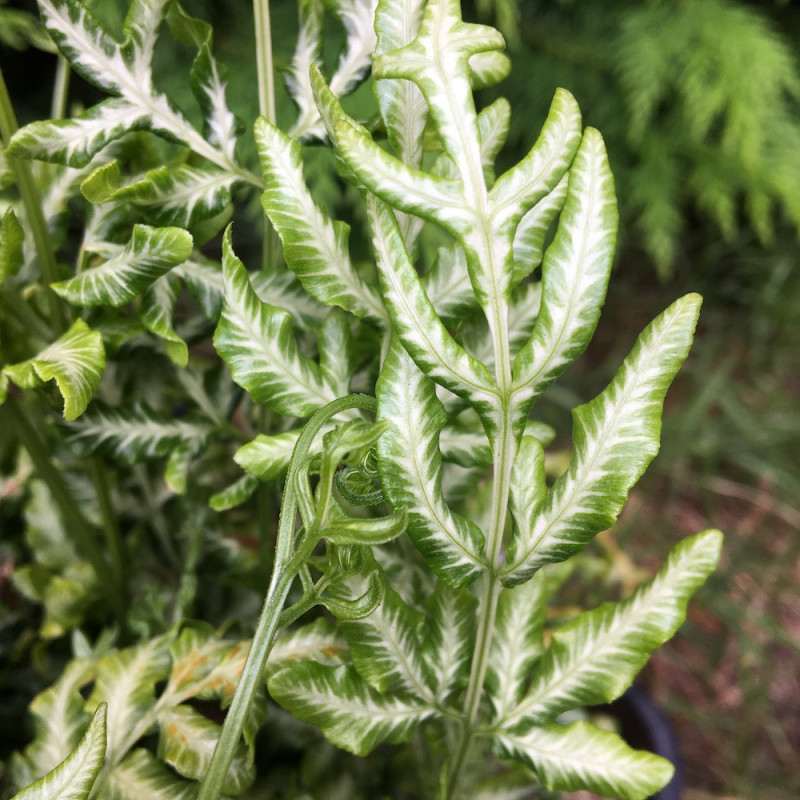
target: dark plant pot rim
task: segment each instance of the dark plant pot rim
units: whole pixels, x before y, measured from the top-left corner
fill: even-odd
[[[683,773],[682,762],[676,736],[672,725],[645,690],[637,685],[633,685],[622,696],[610,704],[594,708],[608,714],[619,722],[621,736],[632,748],[648,750],[670,761],[675,766],[675,772],[669,784],[652,796],[651,800],[681,800],[683,788]]]

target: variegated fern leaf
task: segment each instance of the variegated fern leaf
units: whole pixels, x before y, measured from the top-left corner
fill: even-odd
[[[587,721],[567,723],[563,713],[619,698],[651,653],[680,627],[688,600],[710,574],[720,554],[720,533],[711,530],[679,543],[658,573],[621,602],[605,604],[550,630],[551,565],[565,562],[616,521],[630,490],[658,451],[664,397],[690,346],[701,300],[693,294],[678,300],[647,327],[606,389],[574,411],[572,458],[565,472],[552,481],[544,451],[554,432],[530,416],[537,399],[588,346],[604,303],[616,241],[617,205],[603,137],[583,124],[573,95],[559,89],[537,140],[519,163],[498,175],[494,163],[507,135],[511,110],[503,99],[478,110],[473,91],[504,79],[510,67],[499,31],[463,21],[458,0],[337,0],[325,4],[346,30],[344,49],[329,80],[323,76],[321,2],[300,0],[300,38],[287,80],[300,114],[288,135],[264,116],[253,123],[261,177],[238,162],[238,125],[227,104],[224,72],[212,55],[210,26],[189,17],[175,0],[133,0],[118,41],[79,0],[39,0],[44,24],[75,70],[112,96],[73,119],[31,123],[12,137],[7,154],[63,165],[63,187],[79,187],[91,208],[71,277],[57,267],[41,281],[44,302],[87,308],[87,322],[37,324],[41,346],[9,360],[0,373],[0,397],[55,380],[62,394],[71,453],[119,463],[154,513],[161,551],[180,566],[180,585],[170,596],[175,624],[135,645],[73,659],[59,682],[33,703],[38,737],[14,762],[16,786],[36,782],[19,797],[50,797],[62,784],[72,796],[217,798],[245,793],[257,779],[255,736],[265,719],[266,695],[342,749],[363,757],[382,744],[414,743],[404,755],[414,796],[445,799],[518,795],[535,781],[553,791],[587,788],[609,797],[643,800],[670,780],[671,765]],[[225,640],[205,624],[179,624],[185,608],[198,593],[196,563],[214,525],[191,504],[199,498],[219,512],[245,503],[258,493],[262,536],[275,535],[272,575],[252,641]],[[361,194],[375,264],[363,264],[350,252],[350,224],[333,219],[305,182],[302,141],[328,138],[343,177]],[[261,203],[288,269],[275,262],[270,232],[261,269],[251,271],[240,258],[240,223],[224,229],[219,264],[198,249],[226,227],[235,185],[262,189]],[[196,53],[190,79],[205,122],[196,129],[155,84],[152,61],[162,22]],[[3,217],[0,276],[12,293],[37,265],[25,254],[26,209]],[[339,102],[371,68],[376,118],[356,121]],[[174,551],[162,511],[172,499],[186,516],[180,557]],[[228,466],[206,482],[195,476],[233,441],[241,476]],[[165,458],[169,500],[158,502],[146,461]],[[267,491],[284,480],[278,526],[269,525]],[[170,142],[166,165],[146,154],[151,133]],[[272,733],[294,723],[274,706],[267,726]],[[146,379],[124,369],[139,358],[146,362]],[[436,260],[424,258],[428,240],[438,244]],[[296,621],[316,607],[316,620],[298,627]],[[52,196],[54,210],[70,192],[66,188]],[[98,386],[108,356],[109,386]],[[185,285],[197,303],[187,314]]]

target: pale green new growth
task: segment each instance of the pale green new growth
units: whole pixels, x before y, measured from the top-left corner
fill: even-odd
[[[106,305],[116,307],[128,302],[175,266],[184,263],[192,252],[192,238],[187,232],[178,228],[153,228],[142,225],[135,225],[129,242],[122,248],[107,244],[104,248],[107,259],[100,266],[92,268],[69,280],[53,284],[53,289],[72,304],[80,306]]]
[[[670,781],[672,765],[588,721],[565,723],[564,712],[613,701],[627,689],[651,653],[680,628],[689,599],[714,570],[722,537],[712,530],[678,543],[657,575],[621,602],[607,603],[555,627],[547,611],[560,566],[616,521],[630,490],[658,451],[664,395],[689,351],[700,305],[696,294],[679,299],[646,328],[605,390],[573,411],[573,452],[566,471],[554,479],[545,451],[556,432],[530,415],[536,401],[590,343],[605,299],[618,231],[614,183],[601,133],[584,127],[570,92],[557,90],[539,136],[524,159],[498,176],[495,163],[509,131],[510,105],[502,99],[478,110],[472,90],[501,81],[511,68],[498,30],[464,22],[456,0],[299,0],[300,36],[287,81],[299,113],[288,135],[275,125],[269,75],[264,75],[268,5],[256,1],[260,116],[253,124],[260,178],[238,162],[239,126],[226,101],[225,73],[213,57],[210,25],[188,16],[175,0],[132,0],[119,40],[79,0],[38,0],[44,24],[72,68],[110,96],[76,118],[38,121],[5,136],[9,158],[45,160],[44,217],[37,223],[31,197],[4,213],[0,241],[0,301],[44,297],[38,305],[12,305],[37,342],[0,370],[0,400],[16,410],[18,389],[45,391],[52,378],[63,396],[71,454],[121,462],[149,508],[160,491],[186,515],[174,547],[163,519],[154,520],[162,555],[178,563],[180,579],[163,626],[128,648],[85,644],[57,683],[32,703],[36,738],[10,765],[19,800],[74,798],[214,800],[230,795],[321,791],[305,784],[317,763],[268,786],[256,755],[256,735],[267,725],[266,746],[315,735],[292,725],[287,711],[348,753],[365,756],[382,744],[409,744],[400,757],[384,746],[379,764],[421,800],[529,796],[536,781],[550,791],[587,789],[611,798],[643,800]],[[196,569],[203,550],[244,550],[227,526],[259,540],[259,568],[236,566],[238,615],[255,580],[267,588],[253,638],[235,640],[185,617],[208,577]],[[332,220],[304,175],[303,142],[328,137],[341,175],[361,193],[368,236],[341,220]],[[201,131],[157,87],[152,60],[166,27],[195,57],[189,81],[202,115]],[[233,190],[257,187],[267,222],[260,270],[233,252]],[[69,503],[43,445],[25,434],[68,523],[82,533],[95,587],[105,587],[105,554],[92,553],[94,525]],[[56,264],[59,225],[78,189],[90,209],[73,265]],[[367,121],[352,119],[341,102],[371,66],[376,107]],[[344,47],[328,80],[322,46],[326,10],[344,27]],[[135,352],[153,364],[153,386],[130,397],[124,363]],[[338,787],[382,793],[371,763],[345,774]],[[99,512],[114,542],[115,510],[95,464]],[[259,525],[212,515],[251,502],[258,500]],[[152,133],[165,139],[163,161],[144,153]],[[223,229],[220,264],[200,253]],[[16,571],[17,582],[36,597],[36,572]],[[284,487],[277,525],[269,492],[280,480]],[[154,488],[144,461],[165,461]],[[108,556],[125,585],[123,550]],[[229,635],[254,622],[244,614]],[[244,256],[247,237],[237,233],[237,250]],[[491,793],[495,777],[511,792]],[[109,350],[108,384],[100,384]],[[297,622],[316,607],[313,623]]]
[[[68,420],[74,420],[84,412],[99,382],[106,363],[105,352],[100,334],[91,330],[83,320],[77,319],[63,336],[32,358],[24,362],[5,366],[1,374],[22,388],[33,388],[54,378],[64,399],[64,417]]]
[[[14,796],[13,800],[87,800],[102,764],[106,749],[106,707],[102,704],[97,709],[91,722],[80,743],[65,760],[38,781]]]

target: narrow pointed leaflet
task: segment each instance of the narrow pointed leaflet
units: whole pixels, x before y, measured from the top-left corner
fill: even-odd
[[[292,329],[290,317],[285,311],[261,302],[254,292],[243,264],[233,253],[230,226],[226,232],[223,244],[223,267],[225,279],[225,297],[221,318],[214,337],[215,347],[230,368],[234,379],[247,390],[255,400],[289,416],[308,416],[335,398],[335,393],[323,379],[319,366],[299,351]]]
[[[701,301],[697,295],[688,295],[676,302],[646,328],[610,385],[592,401],[574,410],[574,450],[568,471],[554,483],[529,530],[516,529],[508,549],[508,563],[502,572],[505,582],[516,583],[524,580],[545,564],[563,560],[586,545],[594,535],[610,526],[619,514],[629,491],[658,451],[663,400],[671,381],[688,353]]]

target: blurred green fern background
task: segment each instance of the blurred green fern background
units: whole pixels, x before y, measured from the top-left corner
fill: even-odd
[[[600,4],[562,0],[477,0],[477,13],[490,16],[503,29],[511,45],[515,71],[502,89],[515,109],[512,139],[520,142],[544,112],[556,86],[567,86],[576,95],[588,123],[600,128],[609,144],[629,245],[644,251],[664,279],[690,254],[686,241],[696,220],[711,227],[724,241],[731,242],[747,228],[764,247],[772,244],[781,225],[800,231],[800,73],[797,61],[798,11],[785,3],[746,3],[729,0],[609,0]]]

